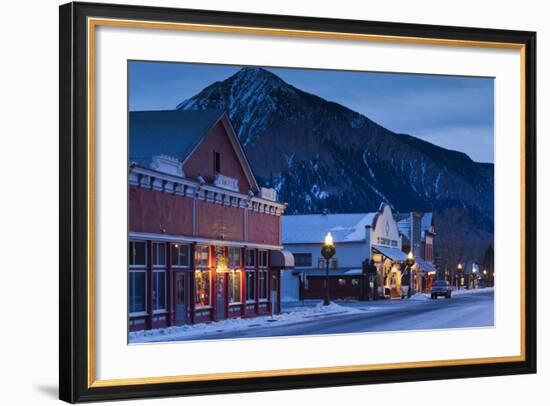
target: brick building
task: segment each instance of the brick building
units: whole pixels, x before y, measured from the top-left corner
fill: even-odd
[[[292,256],[282,251],[280,218],[286,206],[278,202],[274,190],[259,187],[226,113],[218,111],[178,111],[133,111],[129,115],[129,218],[128,309],[130,331],[218,320],[234,317],[248,317],[280,311],[280,270],[294,265]]]

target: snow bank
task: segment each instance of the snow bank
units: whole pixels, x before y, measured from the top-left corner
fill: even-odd
[[[359,313],[363,311],[358,309],[342,306],[332,302],[328,305],[324,307],[323,302],[318,302],[315,306],[289,312],[284,312],[273,317],[269,315],[250,318],[240,318],[228,319],[217,322],[203,323],[191,325],[175,326],[164,328],[131,332],[130,331],[129,338],[130,343],[138,343],[195,338],[200,338],[200,336],[219,332],[224,332],[244,330],[254,327],[259,327],[273,324],[276,325],[284,325],[303,322],[315,318],[343,314]]]
[[[453,296],[457,296],[473,294],[485,292],[492,292],[494,291],[494,287],[485,287],[487,288],[467,289],[453,290],[452,293]]]
[[[420,293],[416,293],[409,298],[409,300],[420,301],[430,300],[430,296],[429,298],[428,294]]]

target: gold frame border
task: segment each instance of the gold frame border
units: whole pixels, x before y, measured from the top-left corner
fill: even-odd
[[[160,22],[102,18],[88,18],[87,36],[88,46],[88,78],[88,235],[88,268],[87,272],[88,294],[88,388],[201,381],[209,381],[223,379],[259,378],[303,375],[386,370],[408,368],[417,368],[482,364],[493,364],[511,362],[522,362],[526,360],[525,289],[525,185],[526,87],[526,48],[524,44],[499,42],[493,42],[381,35],[301,30],[281,29],[254,27]],[[95,339],[94,334],[95,318],[94,237],[95,150],[95,31],[96,26],[107,26],[190,31],[307,38],[349,40],[441,46],[454,46],[520,50],[520,82],[521,86],[520,115],[521,216],[520,277],[520,326],[521,344],[520,355],[512,356],[391,363],[342,366],[219,373],[99,380],[95,380]]]

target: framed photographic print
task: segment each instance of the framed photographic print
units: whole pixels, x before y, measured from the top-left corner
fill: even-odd
[[[60,398],[68,402],[300,388],[528,373],[536,373],[536,292],[535,33],[530,32],[69,2],[60,7]]]

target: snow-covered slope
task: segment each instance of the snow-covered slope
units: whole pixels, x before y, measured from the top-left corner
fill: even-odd
[[[389,203],[397,211],[435,211],[436,228],[447,221],[446,235],[440,235],[440,245],[447,257],[453,256],[453,263],[459,257],[480,258],[483,251],[493,240],[493,165],[476,163],[463,153],[448,150],[408,135],[393,133],[364,116],[347,108],[296,88],[269,71],[261,68],[243,68],[226,80],[214,83],[178,105],[177,109],[192,110],[221,109],[228,113],[260,184],[274,187],[279,193],[280,198],[289,204],[288,213],[301,214],[328,212],[367,212],[376,210],[382,201]]]

